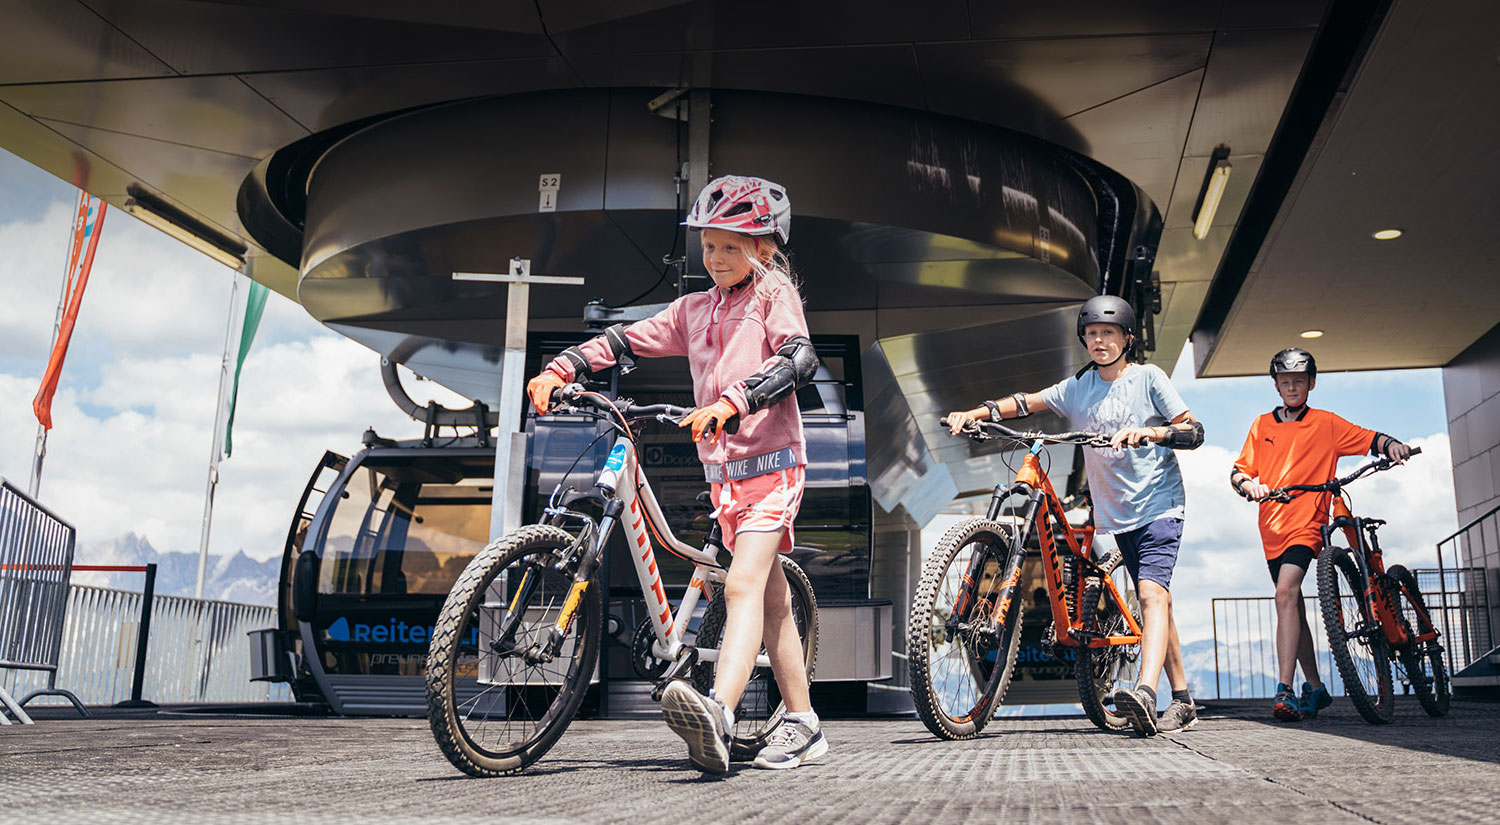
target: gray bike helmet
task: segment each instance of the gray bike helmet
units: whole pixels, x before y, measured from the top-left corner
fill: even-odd
[[[1306,372],[1310,380],[1316,377],[1317,369],[1314,357],[1304,349],[1294,347],[1285,349],[1279,352],[1271,359],[1269,372],[1273,380],[1279,373],[1295,373]]]
[[[1117,296],[1107,295],[1100,295],[1089,299],[1083,305],[1079,313],[1076,330],[1081,342],[1085,340],[1084,336],[1086,325],[1096,323],[1108,323],[1120,326],[1126,335],[1135,335],[1137,322],[1134,310],[1126,300]]]

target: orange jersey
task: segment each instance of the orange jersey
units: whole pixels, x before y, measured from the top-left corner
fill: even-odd
[[[1320,484],[1334,478],[1338,458],[1370,452],[1376,435],[1374,431],[1357,426],[1330,412],[1309,407],[1300,421],[1277,422],[1274,413],[1261,414],[1253,422],[1242,450],[1234,465],[1235,469],[1273,489],[1292,484]],[[1322,546],[1321,528],[1328,522],[1330,493],[1304,493],[1285,503],[1266,501],[1259,503],[1259,526],[1266,559],[1275,559],[1292,545],[1304,545],[1317,552]]]

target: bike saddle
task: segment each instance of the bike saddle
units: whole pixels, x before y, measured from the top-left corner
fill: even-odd
[[[702,491],[695,498],[696,502],[706,511],[712,512],[715,508],[712,502],[712,495],[710,491]]]
[[[1377,527],[1386,524],[1386,520],[1377,518],[1364,518],[1363,521],[1368,527]]]

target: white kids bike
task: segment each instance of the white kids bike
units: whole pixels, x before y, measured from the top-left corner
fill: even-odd
[[[645,474],[640,469],[632,425],[651,419],[674,424],[691,410],[664,404],[637,407],[628,399],[613,400],[574,383],[553,392],[559,413],[591,416],[610,425],[617,438],[590,490],[578,491],[567,485],[567,473],[552,493],[540,524],[524,526],[490,543],[468,564],[450,593],[435,624],[426,667],[426,692],[431,729],[444,754],[461,771],[480,778],[516,773],[544,755],[569,726],[594,678],[605,617],[599,574],[603,553],[617,524],[622,527],[650,618],[637,631],[632,657],[639,675],[655,680],[654,700],[672,679],[686,678],[705,695],[712,686],[726,610],[721,585],[726,568],[716,561],[723,546],[716,520],[701,550],[684,544],[670,531]],[[782,705],[763,649],[735,717],[730,758],[753,759],[779,722]],[[817,657],[817,605],[809,580],[800,568],[784,555],[779,557],[790,586],[793,615],[802,643],[809,680]],[[696,565],[675,611],[669,604],[648,531],[670,551]],[[686,638],[701,595],[709,599],[693,640]]]

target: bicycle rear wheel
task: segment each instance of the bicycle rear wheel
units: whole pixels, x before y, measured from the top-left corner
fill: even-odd
[[[1139,670],[1140,644],[1093,648],[1083,645],[1075,646],[1075,674],[1082,706],[1089,719],[1102,730],[1118,731],[1130,727],[1130,719],[1105,707],[1105,702],[1118,685],[1134,687]],[[1091,577],[1084,589],[1079,610],[1082,629],[1087,632],[1108,636],[1126,635],[1130,632],[1127,620],[1113,599],[1105,596],[1105,589],[1100,579]],[[1139,610],[1131,608],[1136,624],[1140,626]]]
[[[1424,642],[1415,641],[1415,637],[1433,631],[1428,610],[1414,574],[1402,565],[1395,565],[1387,571],[1391,582],[1390,594],[1394,605],[1405,622],[1407,633],[1413,640],[1397,652],[1410,684],[1424,710],[1432,717],[1441,717],[1448,713],[1451,700],[1451,685],[1444,665],[1442,648],[1436,639]]]
[[[428,655],[426,690],[429,723],[439,747],[454,766],[474,777],[494,777],[517,772],[543,756],[567,728],[584,698],[598,658],[602,620],[602,601],[597,581],[588,583],[556,657],[547,662],[542,654],[573,584],[571,575],[557,568],[574,540],[570,534],[556,527],[536,525],[521,528],[491,543],[470,562],[451,591],[435,625]]]
[[[1020,593],[1013,594],[1009,609],[996,626],[992,621],[1004,568],[1013,543],[1010,529],[988,519],[974,518],[957,524],[944,535],[927,559],[912,603],[906,643],[912,696],[921,720],[932,733],[947,740],[971,739],[984,728],[1002,699],[1012,678],[1020,636]],[[964,606],[956,604],[964,581],[972,569],[978,571],[972,583],[973,593]]]
[[[735,711],[735,725],[731,733],[731,761],[745,761],[754,758],[764,746],[778,724],[785,706],[770,667],[755,667]],[[810,581],[800,567],[785,555],[778,555],[791,592],[793,619],[801,639],[807,678],[811,681],[816,663],[818,636],[817,605]],[[694,643],[695,647],[717,649],[721,643],[727,611],[723,588],[719,588],[706,608]],[[718,662],[705,662],[692,668],[692,681],[695,689],[705,695],[713,688]]]
[[[1323,549],[1317,561],[1317,577],[1320,608],[1331,653],[1342,680],[1345,693],[1362,717],[1372,724],[1383,724],[1391,721],[1394,709],[1394,694],[1390,663],[1391,651],[1382,626],[1365,601],[1366,581],[1348,548],[1331,546]]]

